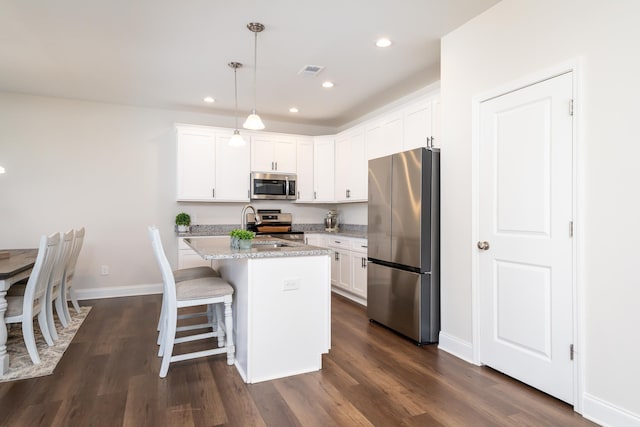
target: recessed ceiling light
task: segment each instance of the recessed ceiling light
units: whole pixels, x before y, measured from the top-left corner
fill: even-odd
[[[322,83],[322,87],[326,88],[330,88],[334,87],[334,83],[330,81],[326,81]]]
[[[204,102],[209,103],[214,103],[215,101],[216,100],[212,97],[208,96],[204,98]]]
[[[299,111],[297,107],[291,107],[290,109],[289,107],[289,112],[294,113],[298,113]]]
[[[390,40],[387,38],[381,38],[376,41],[376,46],[381,48],[388,47],[392,44],[391,40]]]

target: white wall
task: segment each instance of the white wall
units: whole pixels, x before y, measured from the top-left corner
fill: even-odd
[[[505,0],[442,39],[441,75],[442,132],[442,330],[464,344],[472,341],[471,284],[471,167],[472,97],[577,57],[582,63],[578,111],[580,125],[578,139],[579,207],[576,239],[579,246],[578,273],[584,340],[578,348],[584,369],[584,414],[613,425],[640,424],[640,401],[638,390],[640,375],[640,341],[637,328],[640,323],[640,283],[638,273],[640,230],[634,222],[640,215],[640,199],[635,188],[640,179],[640,147],[637,136],[640,64],[638,49],[640,38],[640,3],[635,0]]]
[[[160,277],[146,233],[146,227],[152,223],[160,227],[167,254],[175,266],[176,241],[173,226],[176,213],[187,210],[210,223],[239,223],[242,204],[180,204],[175,201],[175,122],[217,126],[233,126],[233,118],[180,112],[0,93],[0,163],[8,172],[0,176],[0,248],[37,247],[40,234],[86,226],[85,244],[80,255],[75,281],[79,288],[97,288],[160,283]],[[334,133],[335,129],[299,126],[283,123],[269,123],[270,130],[311,135]],[[299,222],[321,222],[329,206],[296,207],[294,217]],[[110,276],[99,276],[101,265],[110,265]]]

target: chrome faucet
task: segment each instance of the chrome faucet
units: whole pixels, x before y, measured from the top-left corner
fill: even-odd
[[[247,225],[246,222],[246,214],[248,209],[250,209],[253,211],[255,219],[255,224],[258,225],[262,222],[260,217],[257,213],[257,212],[253,206],[248,204],[244,206],[241,212],[241,229],[245,230]]]

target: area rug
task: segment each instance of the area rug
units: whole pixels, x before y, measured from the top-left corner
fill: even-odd
[[[51,348],[47,345],[40,331],[37,320],[34,321],[34,329],[38,351],[41,361],[39,365],[34,365],[31,360],[23,340],[21,326],[20,324],[13,324],[9,326],[7,345],[7,349],[10,359],[8,372],[0,376],[0,382],[12,381],[49,375],[53,372],[63,354],[66,350],[91,309],[91,307],[82,307],[79,314],[71,310],[72,320],[70,324],[67,328],[63,328],[56,317],[56,331],[58,335],[58,339]]]

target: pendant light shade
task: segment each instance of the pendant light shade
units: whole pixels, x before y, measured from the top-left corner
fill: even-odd
[[[254,106],[251,112],[242,126],[246,129],[255,130],[261,130],[266,127],[257,113],[256,108],[256,96],[257,86],[256,82],[257,64],[257,34],[263,31],[265,27],[260,23],[249,23],[247,26],[248,29],[254,33]]]
[[[254,108],[247,118],[242,126],[246,129],[255,130],[261,130],[265,128],[265,126],[255,109]]]
[[[238,129],[235,129],[232,136],[228,142],[228,145],[234,147],[238,147],[246,145],[246,141],[244,140],[240,134]]]
[[[232,136],[228,142],[229,146],[237,147],[246,145],[246,141],[242,137],[239,132],[238,127],[238,118],[237,95],[237,69],[243,66],[242,64],[237,62],[231,62],[227,65],[234,69],[234,87],[235,109],[235,128]]]

